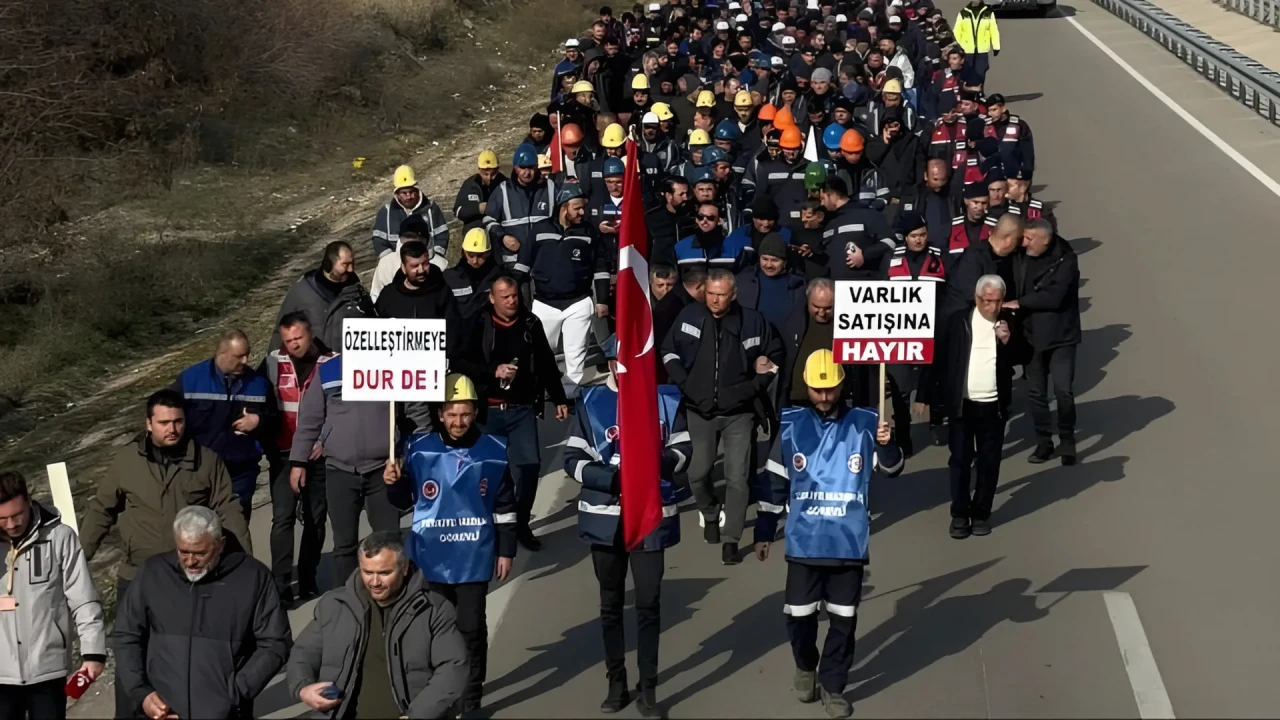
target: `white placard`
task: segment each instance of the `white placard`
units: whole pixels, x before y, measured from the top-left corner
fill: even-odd
[[[437,319],[384,319],[350,318],[344,320],[341,353],[343,376],[342,399],[346,401],[419,402],[443,402],[447,366],[445,349],[446,321]]]
[[[937,283],[928,281],[836,281],[835,286],[835,320],[833,351],[837,364],[884,363],[932,363]]]

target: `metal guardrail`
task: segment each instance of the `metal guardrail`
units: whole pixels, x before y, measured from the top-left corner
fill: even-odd
[[[1215,3],[1244,15],[1258,22],[1280,30],[1280,3],[1275,0],[1214,0]]]
[[[1159,43],[1221,89],[1274,124],[1280,126],[1280,74],[1244,55],[1145,0],[1093,0],[1096,4],[1114,14]],[[1275,0],[1267,0],[1274,10]],[[1232,0],[1247,3],[1252,0]]]

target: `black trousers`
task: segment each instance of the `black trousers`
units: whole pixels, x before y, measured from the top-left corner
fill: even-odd
[[[819,684],[831,694],[841,694],[845,689],[854,658],[857,607],[860,603],[864,566],[858,565],[826,566],[787,561],[784,611],[787,615],[787,630],[797,668],[806,671],[817,671]],[[829,620],[829,627],[820,656],[817,645],[819,606],[825,606]]]
[[[611,546],[595,544],[590,548],[600,593],[600,617],[605,652],[607,677],[611,681],[626,681],[625,657],[626,647],[623,614],[628,563],[633,576],[637,622],[637,659],[640,685],[647,687],[656,687],[658,671],[659,638],[661,630],[660,611],[660,589],[665,566],[664,551],[628,552],[618,544]]]
[[[119,673],[117,671],[114,681],[114,698],[116,710],[115,718],[132,718],[142,716],[141,706],[130,701],[122,685]],[[116,584],[117,606],[121,603],[132,581],[118,576]],[[63,700],[65,705],[65,696]]]
[[[912,420],[910,407],[912,394],[918,392],[921,375],[925,366],[918,365],[892,364],[887,366],[887,389],[893,410],[895,428],[894,432],[900,446],[904,440],[909,442]],[[931,426],[940,426],[946,414],[941,407],[931,407],[929,422]]]
[[[0,685],[0,720],[63,720],[66,716],[66,706],[67,698],[65,694],[66,676],[28,685]]]
[[[466,711],[480,708],[487,668],[487,625],[486,606],[489,583],[446,584],[431,582],[430,587],[441,594],[455,606],[456,622],[459,631],[462,635],[468,653],[469,671],[466,685],[460,703],[460,710]]]
[[[1051,376],[1058,415],[1057,430],[1061,440],[1074,439],[1076,416],[1073,384],[1076,365],[1076,346],[1072,345],[1035,352],[1025,367],[1032,418],[1037,438],[1040,442],[1051,441],[1054,430],[1048,395],[1048,384]]]
[[[277,466],[273,464],[271,478],[272,520],[270,534],[271,569],[278,590],[282,595],[291,588],[294,560],[294,526],[300,519],[302,526],[301,544],[298,553],[297,578],[300,588],[316,588],[316,573],[325,539],[328,510],[326,491],[326,471],[323,459],[309,463],[306,484],[296,496],[288,482],[292,467],[285,462]],[[336,582],[343,582],[346,578],[338,578]]]
[[[396,531],[399,527],[399,513],[388,498],[387,487],[382,478],[382,468],[362,474],[356,474],[330,467],[326,471],[326,494],[333,534],[333,557],[335,573],[335,585],[343,585],[359,565],[356,556],[360,535],[360,513],[362,509],[367,513],[369,524],[373,531]]]
[[[989,519],[998,481],[1005,431],[1005,423],[999,412],[998,401],[980,402],[964,400],[960,416],[951,418],[949,437],[950,441],[951,517],[985,520]],[[976,466],[976,482],[970,491],[970,466]]]

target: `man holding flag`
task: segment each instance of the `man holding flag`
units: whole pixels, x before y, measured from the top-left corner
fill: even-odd
[[[656,691],[660,626],[660,586],[664,565],[664,549],[678,542],[677,495],[672,481],[689,457],[689,442],[677,392],[665,386],[661,394],[657,385],[647,266],[648,237],[642,213],[623,213],[620,224],[617,299],[618,336],[605,344],[611,367],[610,386],[585,389],[579,400],[578,422],[565,446],[566,471],[583,484],[579,505],[579,535],[590,543],[601,596],[601,617],[609,685],[602,712],[616,713],[631,701],[625,671],[625,636],[621,618],[628,563],[635,582],[638,623],[639,709],[646,717],[657,716]],[[636,144],[628,140],[623,203],[633,207],[642,206]]]

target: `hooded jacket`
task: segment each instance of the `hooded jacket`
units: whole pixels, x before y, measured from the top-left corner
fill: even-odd
[[[118,524],[124,557],[118,570],[119,578],[132,579],[138,566],[149,556],[174,550],[172,524],[179,510],[189,505],[201,505],[217,512],[225,529],[235,535],[243,547],[251,551],[252,545],[241,505],[232,491],[230,478],[222,459],[189,438],[184,438],[180,456],[167,461],[153,446],[147,433],[143,432],[130,444],[119,449],[106,476],[88,502],[80,528],[80,539],[86,558],[92,559],[102,540],[112,527]]]
[[[334,290],[331,284],[320,279],[321,270],[315,269],[304,274],[289,290],[282,303],[268,351],[278,350],[281,346],[279,331],[279,320],[289,313],[302,311],[311,325],[314,336],[320,339],[329,347],[341,347],[341,332],[343,320],[347,317],[362,317],[373,316],[373,303],[353,272],[344,284]]]
[[[106,647],[102,608],[75,530],[62,523],[58,512],[31,500],[31,528],[15,545],[7,540],[0,540],[0,577],[12,578],[11,593],[17,600],[16,611],[0,614],[0,653],[8,660],[0,665],[0,685],[29,685],[67,677],[71,658],[72,621],[83,657],[100,656],[105,661]],[[10,593],[10,588],[3,587],[0,592]]]
[[[402,713],[413,720],[429,720],[448,716],[449,709],[462,695],[469,667],[463,638],[457,627],[454,607],[441,595],[428,589],[419,570],[411,564],[399,599],[384,610],[384,636],[394,699]],[[303,687],[319,682],[333,682],[344,691],[341,704],[326,716],[334,719],[348,716],[368,640],[371,599],[356,571],[341,586],[322,596],[316,604],[313,618],[300,635],[289,658],[286,676],[292,698],[298,698]]]
[[[382,289],[375,306],[378,316],[382,318],[413,319],[452,319],[457,316],[457,310],[452,291],[445,282],[442,271],[431,264],[422,286],[411,289],[405,286],[406,277],[403,271],[397,271],[392,281]]]
[[[126,693],[136,712],[150,693],[155,691],[179,718],[253,718],[253,702],[288,659],[293,637],[269,569],[229,539],[217,563],[201,580],[190,582],[173,551],[151,557],[141,566],[119,605],[111,640],[117,663],[117,687]]]

